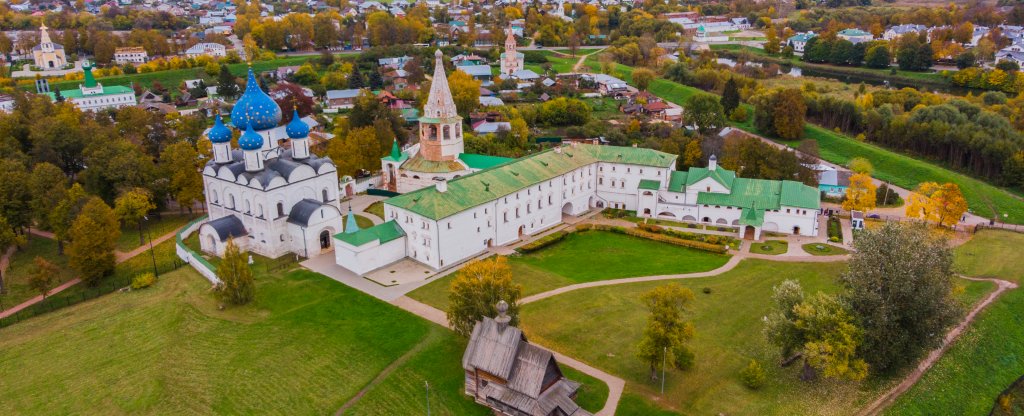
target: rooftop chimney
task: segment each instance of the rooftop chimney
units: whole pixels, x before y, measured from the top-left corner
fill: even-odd
[[[709,162],[708,169],[712,171],[717,169],[717,157],[713,154],[709,157]]]
[[[439,180],[435,182],[435,187],[438,192],[445,193],[447,190],[447,181],[445,180]]]

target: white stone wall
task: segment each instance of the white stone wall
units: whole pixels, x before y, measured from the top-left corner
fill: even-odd
[[[348,244],[338,239],[334,239],[336,263],[356,273],[361,275],[405,258],[406,237],[402,237],[382,244],[376,241],[357,247]]]
[[[73,103],[80,109],[84,111],[94,111],[109,108],[119,108],[129,106],[133,106],[137,104],[136,98],[133,93],[128,93],[124,94],[119,94],[96,96],[86,96],[79,98],[70,98],[69,100]]]

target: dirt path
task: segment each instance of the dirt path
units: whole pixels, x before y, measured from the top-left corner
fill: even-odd
[[[968,327],[982,310],[995,301],[1003,292],[1019,287],[1015,283],[1000,279],[961,277],[968,280],[994,282],[998,288],[985,297],[982,301],[975,305],[963,320],[947,333],[940,347],[930,352],[926,358],[909,374],[899,384],[888,391],[860,412],[860,416],[872,416],[880,414],[899,397],[910,389],[945,353],[951,347],[953,343]]]
[[[42,301],[45,298],[41,295],[38,295],[0,313],[0,319],[2,319],[15,314],[22,310]],[[66,289],[75,285],[81,282],[79,278],[74,278],[60,285],[48,292],[48,296],[51,296],[61,292]]]
[[[580,72],[581,68],[582,68],[585,61],[590,55],[596,54],[601,52],[605,49],[603,48],[601,49],[596,51],[589,54],[582,55],[577,62],[573,67],[572,71],[575,72]]]
[[[419,342],[401,356],[392,362],[387,366],[354,396],[347,401],[335,412],[335,416],[340,416],[357,403],[368,392],[382,382],[400,366],[406,362],[425,348],[436,343],[439,338],[437,331],[431,331],[426,338]]]
[[[625,385],[624,380],[548,348],[555,357],[557,361],[604,382],[609,388],[609,394],[603,407],[595,416],[614,416]],[[415,300],[406,296],[394,300],[392,304],[446,328],[450,328],[445,313],[438,309]]]

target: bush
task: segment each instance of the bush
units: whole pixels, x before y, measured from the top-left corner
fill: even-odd
[[[687,348],[681,345],[675,352],[675,368],[682,370],[688,370],[692,368],[695,361],[695,357],[694,353]]]
[[[841,224],[839,218],[835,216],[829,218],[827,226],[827,232],[830,241],[842,241],[842,237]]]
[[[559,231],[554,233],[553,233],[526,244],[516,249],[517,252],[524,253],[528,253],[536,251],[549,246],[562,240],[569,234],[565,231]]]
[[[703,293],[706,294],[710,294],[712,293],[712,289],[709,287],[704,287],[702,290]]]
[[[729,117],[731,121],[737,122],[738,123],[742,123],[746,122],[749,118],[748,112],[745,108],[741,106],[733,110]]]
[[[724,245],[711,244],[701,241],[683,239],[675,236],[678,232],[666,230],[662,233],[656,233],[650,232],[637,228],[626,228],[618,226],[614,226],[589,224],[581,224],[576,227],[577,231],[597,230],[613,232],[652,240],[721,254],[728,252],[728,247]]]
[[[152,273],[144,273],[133,278],[131,282],[131,289],[135,290],[149,287],[153,285],[156,281],[156,276]]]
[[[760,388],[765,384],[767,377],[766,371],[764,369],[757,360],[751,359],[748,365],[740,373],[741,380],[744,385],[751,389],[756,390]]]

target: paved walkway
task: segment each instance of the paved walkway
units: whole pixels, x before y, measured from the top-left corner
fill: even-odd
[[[25,301],[18,305],[0,312],[0,319],[2,319],[15,314],[45,299],[42,295],[38,295]],[[48,296],[51,296],[60,292],[81,282],[77,277],[60,285],[48,292]]]
[[[891,389],[869,405],[858,414],[864,416],[871,416],[880,414],[898,398],[912,387],[944,354],[952,345],[955,340],[962,334],[981,311],[995,301],[1000,295],[1008,290],[1018,288],[1017,284],[1006,280],[985,278],[976,278],[960,276],[966,280],[994,282],[998,288],[985,297],[982,301],[975,305],[963,320],[947,333],[940,347],[930,352],[928,356],[909,374],[905,377],[903,381]]]

